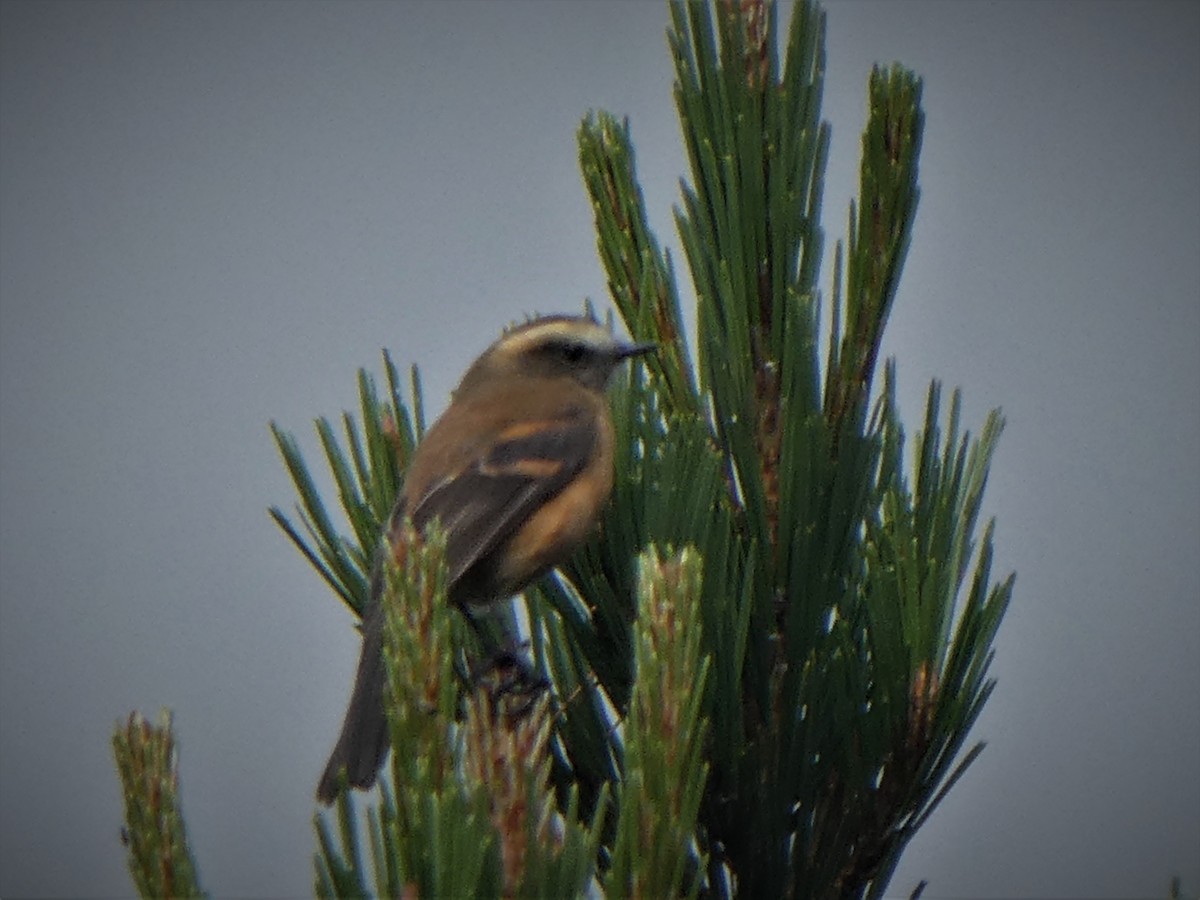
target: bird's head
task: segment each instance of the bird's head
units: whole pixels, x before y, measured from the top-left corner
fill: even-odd
[[[624,343],[591,318],[558,315],[537,318],[508,331],[479,357],[465,375],[458,390],[467,390],[473,385],[504,377],[554,378],[571,377],[590,389],[602,392],[618,364],[626,359],[653,351],[657,345]]]

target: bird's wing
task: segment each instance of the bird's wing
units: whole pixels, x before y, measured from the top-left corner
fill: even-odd
[[[595,424],[585,416],[518,422],[501,431],[486,451],[452,475],[434,482],[416,504],[411,514],[414,525],[421,529],[436,517],[447,534],[447,561],[452,585],[477,563],[489,555],[529,517],[564,488],[586,467],[597,446],[598,436]]]

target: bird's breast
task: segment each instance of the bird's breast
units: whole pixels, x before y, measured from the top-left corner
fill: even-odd
[[[512,587],[509,593],[515,593],[549,569],[561,563],[589,537],[611,492],[613,485],[613,436],[610,423],[603,419],[598,430],[597,445],[587,464],[573,480],[532,514],[513,536],[502,556],[500,580]]]

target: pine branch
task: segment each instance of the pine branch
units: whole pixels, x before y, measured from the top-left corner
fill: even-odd
[[[113,747],[124,796],[125,824],[120,834],[128,852],[128,865],[139,894],[144,898],[174,898],[207,896],[200,887],[195,864],[188,846],[179,800],[178,756],[170,712],[163,710],[156,725],[150,725],[139,713],[131,713],[124,725],[118,725],[113,735]]]
[[[294,511],[304,529],[298,529],[281,509],[272,505],[268,513],[319,575],[354,612],[360,615],[368,603],[371,566],[384,523],[390,513],[405,471],[425,428],[419,374],[415,366],[411,371],[412,414],[400,397],[396,369],[386,349],[383,354],[388,392],[387,403],[380,402],[374,380],[364,368],[358,374],[361,427],[348,412],[341,417],[347,446],[344,450],[331,423],[322,416],[315,423],[328,466],[336,484],[342,509],[355,534],[352,539],[342,535],[332,520],[294,437],[272,421],[270,430],[300,499]]]
[[[864,418],[882,334],[893,303],[909,245],[919,193],[917,178],[924,117],[921,107],[922,82],[902,66],[896,65],[887,70],[876,66],[870,75],[868,95],[870,115],[862,141],[859,201],[851,204],[844,304],[839,304],[839,323],[844,316],[844,331],[831,333],[831,349],[839,347],[828,372],[827,413],[835,435],[840,433],[840,424],[847,416],[858,422]]]
[[[707,860],[693,856],[695,826],[708,769],[701,752],[707,724],[700,714],[711,658],[702,656],[702,623],[700,615],[701,561],[695,552],[688,548],[670,560],[660,561],[652,550],[639,559],[639,615],[635,629],[635,686],[623,735],[623,778],[617,792],[620,814],[613,850],[613,860],[604,883],[607,895],[659,897],[696,896]]]
[[[594,210],[599,253],[607,275],[610,295],[635,340],[655,340],[660,347],[647,362],[662,381],[671,412],[697,412],[699,404],[682,323],[682,316],[669,253],[662,251],[648,225],[642,192],[637,182],[634,152],[628,122],[620,122],[604,111],[585,118],[578,132],[581,171]]]
[[[939,465],[931,467],[923,444],[916,463],[926,477],[915,501],[902,491],[903,441],[888,380],[883,411],[868,420],[867,409],[879,346],[903,266],[918,196],[917,166],[923,123],[920,80],[899,66],[871,73],[859,200],[852,206],[849,251],[835,253],[832,329],[823,385],[819,384],[817,265],[822,237],[816,223],[828,133],[818,116],[823,75],[823,16],[809,3],[795,8],[782,77],[775,53],[775,8],[768,4],[674,4],[669,38],[677,69],[676,98],[693,175],[676,218],[698,297],[701,401],[715,450],[734,518],[731,532],[689,524],[662,501],[667,478],[649,479],[641,459],[631,463],[635,534],[650,542],[683,528],[702,555],[730,561],[713,583],[705,621],[738,621],[737,639],[712,646],[720,666],[708,710],[717,732],[704,814],[710,891],[803,896],[881,892],[903,846],[979,749],[950,769],[992,685],[983,678],[1012,582],[989,588],[990,533],[986,535],[971,594],[952,634],[949,627],[971,554],[979,500],[1000,420],[993,415],[979,444],[957,436],[957,401]],[[912,516],[928,539],[906,570],[882,568],[871,534],[880,517],[893,524]],[[636,398],[631,419],[663,423],[664,467],[696,473],[670,446],[686,426],[659,411],[681,408],[658,398],[654,372]],[[574,569],[569,577],[595,604],[595,619],[605,618],[605,589]],[[618,304],[632,329],[642,314],[624,292]],[[907,570],[919,591],[888,584],[884,575]],[[626,554],[632,540],[605,534],[606,549]],[[936,396],[927,413],[927,430],[936,429]],[[593,634],[581,627],[572,636],[585,648]],[[611,573],[614,559],[602,552],[598,568]],[[602,258],[613,238],[601,227]],[[628,708],[620,690],[613,695],[619,712]],[[635,443],[657,437],[639,428]],[[746,598],[731,609],[728,596]]]

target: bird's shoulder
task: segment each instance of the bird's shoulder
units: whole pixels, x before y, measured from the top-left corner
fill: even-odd
[[[544,379],[507,379],[505,384],[488,385],[454,397],[449,407],[426,434],[418,448],[407,477],[407,493],[414,504],[436,484],[473,471],[486,472],[519,460],[526,453],[540,458],[581,455],[590,451],[607,410],[603,398],[567,378],[548,385]]]

